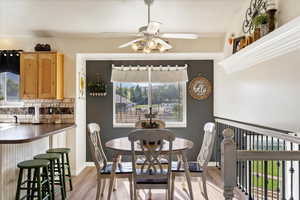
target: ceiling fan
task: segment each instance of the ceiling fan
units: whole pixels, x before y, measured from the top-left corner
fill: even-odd
[[[154,50],[159,50],[157,51],[163,52],[167,50],[172,49],[172,47],[169,43],[169,42],[164,40],[165,38],[174,39],[197,39],[198,35],[194,34],[176,33],[161,33],[160,30],[161,23],[156,21],[151,21],[150,10],[151,5],[153,4],[154,0],[144,0],[144,1],[148,8],[148,24],[145,26],[140,27],[139,30],[138,34],[135,36],[140,37],[127,43],[120,45],[119,48],[123,48],[131,46],[134,51],[142,51],[145,53],[150,53]]]

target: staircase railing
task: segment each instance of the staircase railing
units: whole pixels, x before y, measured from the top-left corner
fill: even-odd
[[[300,192],[300,138],[295,134],[290,134],[286,131],[278,130],[245,124],[222,119],[216,119],[217,128],[219,135],[216,146],[220,148],[220,154],[216,153],[216,160],[220,162],[217,166],[221,167],[224,183],[224,198],[228,200],[233,198],[233,189],[237,187],[244,192],[247,198],[252,200],[261,199],[265,200],[270,199],[295,200],[300,199],[299,190]]]

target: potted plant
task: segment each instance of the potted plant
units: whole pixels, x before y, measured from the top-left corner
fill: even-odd
[[[269,18],[267,14],[265,13],[262,14],[260,14],[256,16],[253,20],[254,26],[255,26],[255,30],[256,34],[260,33],[260,37],[262,37],[269,33],[268,26]]]

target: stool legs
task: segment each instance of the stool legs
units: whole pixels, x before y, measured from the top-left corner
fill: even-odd
[[[37,191],[38,199],[40,199],[38,200],[43,199],[42,196],[42,191],[41,176],[40,169],[36,169],[37,173],[36,172],[37,178]]]
[[[65,181],[66,183],[65,178],[66,177],[65,170],[65,163],[64,154],[62,154],[61,163],[62,166],[61,166],[63,178],[64,178],[63,181],[63,182],[64,191],[68,191],[66,189],[66,185]]]
[[[72,181],[71,178],[72,178],[71,175],[70,165],[69,158],[69,154],[66,154],[67,167],[68,175],[67,175],[69,178],[69,183],[71,192],[73,189]]]
[[[55,180],[54,175],[55,171],[54,173],[54,161],[50,161],[50,173],[51,187],[52,199],[56,198],[55,197],[55,189],[54,184]]]
[[[48,179],[47,188],[49,196],[49,198],[50,200],[54,200],[54,198],[52,198],[51,193],[50,185],[49,180],[49,175],[48,177],[47,175]],[[48,169],[49,168],[45,168],[45,173],[48,175],[49,174]]]
[[[27,198],[25,199],[29,200],[31,187],[31,169],[28,169],[27,180],[28,181],[27,184],[27,189],[28,187],[27,192]]]
[[[64,189],[64,178],[62,173],[62,169],[63,170],[59,160],[57,160],[56,163],[56,165],[54,165],[58,167],[55,167],[56,169],[58,173],[59,177],[59,183],[61,190],[62,199],[65,199],[66,197],[66,191]]]
[[[17,188],[16,196],[16,200],[19,200],[20,198],[20,194],[21,186],[23,175],[23,170],[21,167],[19,174]]]

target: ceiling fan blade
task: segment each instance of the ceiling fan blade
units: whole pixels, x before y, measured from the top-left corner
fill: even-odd
[[[137,37],[138,35],[137,33],[125,32],[101,32],[97,34],[98,37],[109,38],[120,38],[133,37]]]
[[[129,42],[119,46],[119,48],[124,48],[129,46],[136,42],[143,40],[145,38],[138,38],[140,39],[133,40]]]
[[[148,34],[154,35],[158,33],[159,31],[160,26],[161,24],[160,22],[152,21],[148,24],[146,32]]]
[[[172,49],[172,46],[163,40],[159,38],[155,38],[154,40],[158,43],[164,47],[166,48],[164,49]]]
[[[159,36],[163,38],[178,39],[196,39],[200,37],[196,34],[182,33],[164,33]]]

